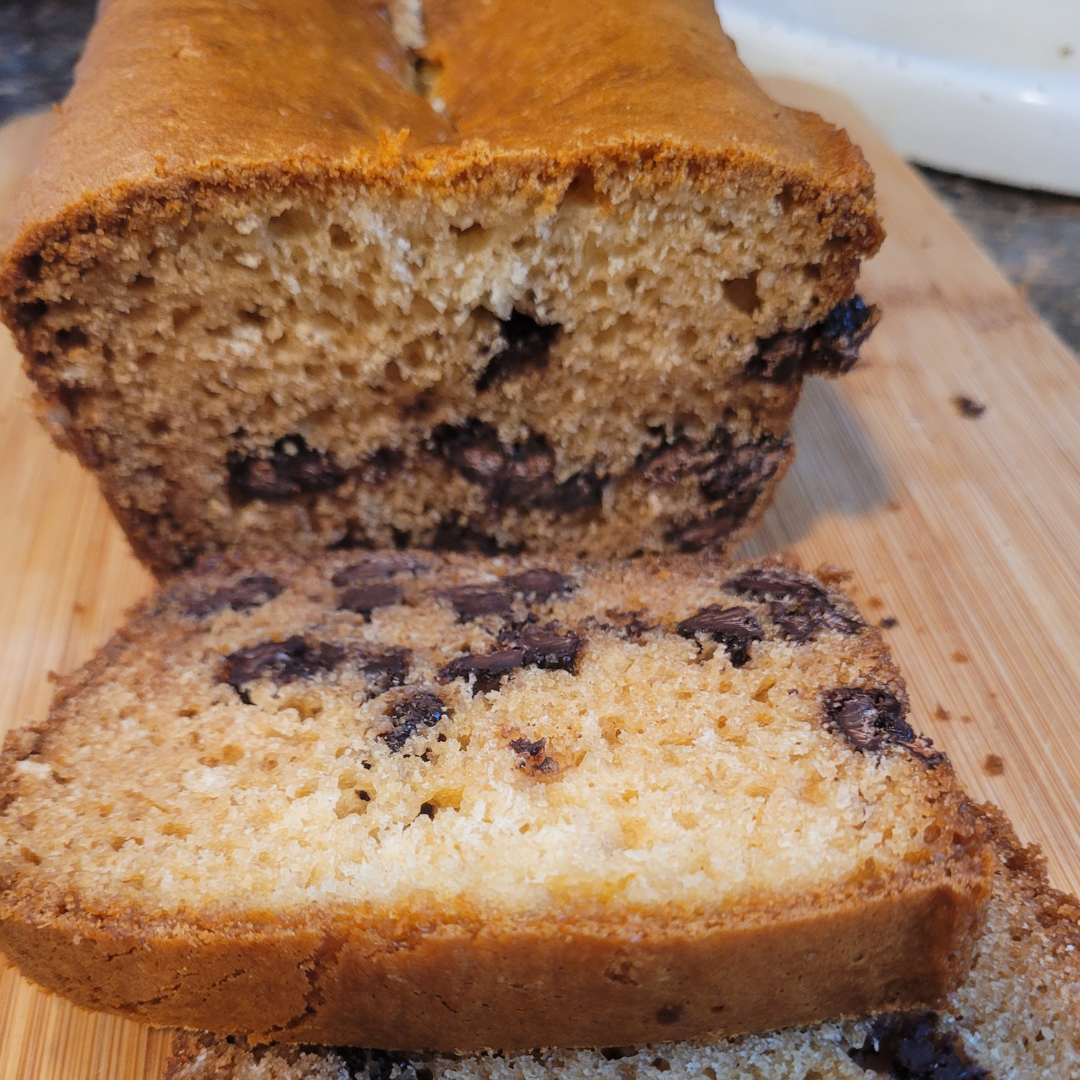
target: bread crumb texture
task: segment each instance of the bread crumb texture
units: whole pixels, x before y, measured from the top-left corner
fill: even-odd
[[[808,580],[741,595],[724,565],[697,561],[551,569],[504,559],[344,553],[303,564],[264,563],[259,576],[230,565],[183,578],[150,604],[62,694],[41,732],[15,732],[6,752],[2,828],[5,872],[49,881],[96,907],[135,907],[150,916],[209,910],[290,912],[336,900],[388,909],[538,913],[568,907],[680,912],[686,917],[819,892],[822,886],[917,872],[953,857],[954,837],[945,824],[952,773],[897,745],[862,753],[829,726],[823,695],[842,687],[885,692],[902,702],[904,692],[875,631],[865,626],[845,599]],[[794,629],[782,605],[789,588],[813,589],[823,598],[817,619]],[[744,624],[712,632],[679,625],[701,611],[737,608]],[[541,594],[514,587],[532,573]]]

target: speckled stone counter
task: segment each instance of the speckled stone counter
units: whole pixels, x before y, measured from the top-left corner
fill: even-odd
[[[1026,298],[1072,347],[1080,352],[1080,200],[1021,190],[924,169],[924,176],[959,219],[996,260]],[[73,66],[94,16],[95,0],[25,0],[0,2],[0,124],[20,112],[38,109],[62,98],[71,84]]]

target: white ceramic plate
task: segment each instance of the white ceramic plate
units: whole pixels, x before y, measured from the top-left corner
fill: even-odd
[[[724,27],[737,43],[742,59],[755,74],[789,76],[831,87],[856,102],[902,155],[929,165],[1012,184],[1080,195],[1080,0],[840,0],[716,0]]]

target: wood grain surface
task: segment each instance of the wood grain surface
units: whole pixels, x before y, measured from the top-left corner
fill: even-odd
[[[890,238],[863,275],[862,292],[887,313],[861,364],[839,383],[811,379],[795,422],[799,458],[747,554],[785,548],[811,567],[824,562],[852,568],[852,591],[867,618],[898,620],[886,634],[909,681],[915,725],[934,736],[975,796],[1003,805],[1023,838],[1043,845],[1055,885],[1080,892],[1080,364],[1031,311],[923,184],[843,100],[811,87],[770,80],[773,95],[799,107],[816,109],[850,130],[877,170],[880,204]],[[50,670],[67,672],[88,658],[153,583],[132,557],[89,476],[52,446],[27,407],[28,387],[6,332],[0,340],[0,728],[46,713]],[[32,988],[9,967],[0,966],[0,1080],[149,1080],[160,1076],[171,1035],[82,1011]],[[0,218],[8,211],[14,182],[31,161],[48,116],[22,120],[0,133]],[[959,394],[987,407],[978,419],[962,416],[953,399]]]

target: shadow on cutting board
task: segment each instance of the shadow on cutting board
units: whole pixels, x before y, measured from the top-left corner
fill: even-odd
[[[797,454],[794,464],[780,485],[775,501],[754,535],[739,547],[739,555],[754,558],[793,544],[805,536],[818,516],[861,516],[883,507],[892,498],[889,481],[882,461],[872,438],[833,381],[816,377],[808,379],[792,425]]]

